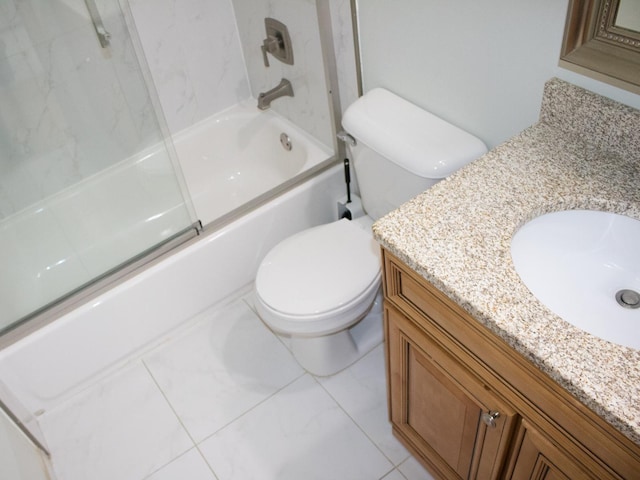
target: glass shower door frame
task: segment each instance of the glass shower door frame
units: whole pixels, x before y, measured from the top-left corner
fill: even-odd
[[[36,329],[104,289],[164,252],[198,234],[201,229],[183,177],[171,139],[141,46],[127,1],[118,0],[101,1],[102,17],[93,0],[78,0],[68,4],[43,4],[45,11],[36,18],[18,18],[33,11],[32,5],[9,3],[4,7],[15,15],[8,27],[22,39],[23,57],[30,58],[32,73],[26,80],[36,85],[48,85],[46,102],[55,102],[56,114],[48,121],[52,124],[57,118],[69,125],[61,125],[58,131],[70,130],[73,145],[69,148],[60,143],[61,149],[100,155],[103,150],[100,144],[93,148],[88,143],[82,151],[81,138],[71,129],[76,128],[83,133],[86,123],[105,124],[111,114],[95,107],[110,105],[109,98],[94,100],[89,95],[102,95],[101,88],[107,86],[107,92],[112,86],[101,71],[90,71],[103,65],[115,75],[113,81],[126,86],[117,99],[126,100],[128,110],[136,101],[151,113],[133,114],[128,122],[139,130],[140,140],[147,144],[136,144],[130,134],[131,128],[116,127],[125,141],[114,139],[116,145],[106,150],[121,151],[128,145],[138,146],[126,164],[131,171],[131,181],[124,177],[119,166],[100,167],[99,172],[108,172],[110,185],[100,193],[91,192],[92,185],[97,184],[95,172],[82,166],[74,167],[88,172],[89,177],[76,183],[88,199],[98,198],[101,203],[93,209],[99,214],[111,205],[104,195],[111,189],[114,203],[126,217],[134,207],[123,206],[122,199],[129,196],[137,202],[145,202],[149,199],[160,199],[165,210],[153,211],[151,207],[140,203],[140,211],[130,219],[115,219],[115,214],[106,213],[108,218],[84,218],[78,214],[90,211],[84,198],[75,206],[57,193],[52,196],[46,193],[36,204],[27,204],[14,214],[9,210],[9,218],[0,208],[0,219],[27,218],[19,223],[29,231],[38,232],[38,227],[28,219],[45,219],[42,225],[55,225],[61,231],[53,235],[42,231],[30,242],[21,241],[25,234],[22,229],[14,235],[10,230],[2,245],[20,245],[22,256],[30,262],[53,244],[68,244],[65,251],[75,250],[74,257],[70,258],[60,253],[52,253],[44,264],[33,272],[40,278],[52,278],[60,289],[48,296],[43,296],[39,305],[19,306],[0,315],[15,322],[1,331],[11,332],[10,338],[0,337],[0,347]],[[42,281],[12,281],[13,272],[27,272],[22,265],[28,264],[24,261],[5,270],[4,290],[14,282],[18,290],[0,303],[11,304],[30,295],[32,290],[41,290]],[[56,281],[55,272],[62,272],[66,279],[74,269],[87,271],[77,280],[65,280],[69,287],[61,287],[65,282]],[[115,250],[108,252],[108,241],[97,236],[102,223],[106,232],[112,234]],[[39,166],[42,161],[9,157],[10,162],[30,167],[29,163]],[[149,160],[148,151],[160,148],[162,153],[158,160]],[[69,100],[68,96],[79,83],[81,98]],[[166,200],[167,179],[172,177],[171,196],[177,200]],[[87,122],[69,117],[77,110],[91,121]],[[79,42],[86,45],[78,46],[76,30],[91,36]],[[101,243],[88,249],[82,239],[93,239]],[[77,76],[66,86],[67,70]],[[27,102],[18,99],[10,104],[16,109]],[[156,178],[161,179],[156,193],[151,189]],[[119,222],[128,230],[122,232],[113,229]],[[6,231],[7,222],[0,222],[0,234]],[[14,134],[11,130],[2,139],[9,142]],[[35,70],[40,63],[49,65],[44,71]],[[79,82],[85,79],[98,81],[84,86]],[[65,168],[51,168],[57,177]],[[9,124],[10,118],[1,118],[10,129],[17,130]],[[61,212],[63,206],[69,204],[72,212]],[[11,84],[4,91],[4,95],[12,95]],[[19,86],[13,78],[5,76],[5,80]],[[141,85],[130,86],[132,79],[137,79]],[[5,62],[5,69],[12,73],[10,62]],[[46,148],[46,141],[41,140],[38,149]],[[82,13],[83,3],[90,7],[88,12]],[[52,109],[48,104],[41,109],[45,113]],[[62,68],[53,63],[60,59],[63,63]],[[69,198],[78,196],[78,191],[72,191]],[[69,52],[63,51],[67,44],[73,49]],[[38,255],[29,255],[28,247],[32,249]],[[56,203],[53,208],[49,201],[52,197]],[[4,252],[9,257],[16,257],[11,252]],[[61,12],[51,16],[57,7]],[[78,163],[83,156],[70,161]],[[135,233],[144,235],[136,240]],[[115,58],[121,52],[125,57]],[[172,218],[179,222],[170,224]],[[80,102],[88,100],[86,106]],[[43,186],[51,182],[40,182]],[[135,226],[128,222],[139,222]],[[70,69],[78,69],[74,74]],[[22,277],[31,273],[21,273]]]

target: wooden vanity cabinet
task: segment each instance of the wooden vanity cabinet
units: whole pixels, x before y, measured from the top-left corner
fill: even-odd
[[[640,479],[640,448],[573,397],[527,360],[392,254],[383,248],[385,308],[385,330],[389,413],[394,434],[435,477],[445,479],[492,479],[496,478],[523,479]]]

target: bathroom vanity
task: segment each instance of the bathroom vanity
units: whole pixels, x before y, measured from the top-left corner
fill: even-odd
[[[395,434],[436,477],[447,478],[583,479],[640,478],[640,351],[602,340],[575,327],[549,310],[526,288],[515,271],[510,253],[511,238],[524,223],[547,212],[577,209],[609,211],[640,220],[640,113],[554,78],[546,84],[540,122],[373,224],[374,234],[383,247],[386,343],[390,417]]]

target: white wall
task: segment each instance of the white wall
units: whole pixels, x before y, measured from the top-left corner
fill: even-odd
[[[385,87],[432,112],[480,137],[489,147],[493,147],[537,121],[545,81],[556,76],[633,106],[640,107],[640,97],[557,67],[567,9],[567,0],[459,0],[452,2],[437,0],[367,0],[358,3],[365,91],[378,86]]]

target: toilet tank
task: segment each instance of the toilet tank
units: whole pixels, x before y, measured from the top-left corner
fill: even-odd
[[[476,137],[382,88],[376,88],[368,92],[347,108],[341,123],[349,134],[355,138],[357,143],[350,151],[364,209],[369,216],[376,220],[405,202],[485,153],[487,149],[483,142]]]

